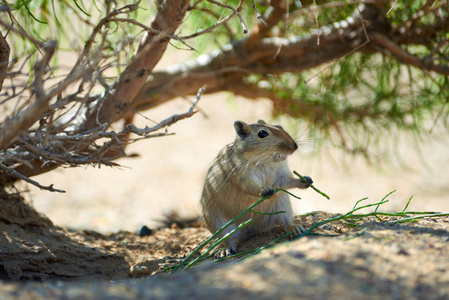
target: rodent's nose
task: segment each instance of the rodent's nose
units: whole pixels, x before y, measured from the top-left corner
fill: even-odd
[[[299,148],[296,142],[292,141],[282,141],[279,145],[283,150],[288,152],[292,153]]]
[[[297,150],[298,148],[298,146],[296,142],[293,142],[293,148],[292,146],[293,150]]]

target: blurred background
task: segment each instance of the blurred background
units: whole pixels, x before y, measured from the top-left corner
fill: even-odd
[[[313,138],[286,119],[271,121],[271,102],[262,100],[254,101],[231,97],[227,92],[210,96],[204,95],[198,104],[201,111],[191,118],[182,121],[169,128],[175,135],[141,141],[128,147],[127,153],[138,153],[141,157],[120,159],[121,168],[102,167],[98,169],[90,167],[71,169],[58,169],[34,178],[45,185],[51,184],[67,192],[63,194],[42,191],[31,185],[28,195],[37,210],[47,215],[56,225],[79,229],[89,229],[105,232],[122,230],[135,231],[139,225],[157,226],[164,215],[173,211],[187,217],[200,214],[199,200],[205,173],[220,149],[234,140],[235,134],[233,123],[236,119],[254,123],[261,118],[269,122],[279,123],[291,132],[299,131],[296,136],[302,140],[300,149],[289,158],[290,169],[313,178],[315,186],[330,196],[329,201],[312,190],[292,190],[301,200],[291,199],[298,214],[319,210],[341,213],[351,210],[357,200],[368,197],[366,204],[379,201],[389,192],[396,190],[381,210],[392,211],[402,210],[409,198],[413,196],[409,211],[449,211],[449,152],[447,132],[434,132],[435,138],[422,145],[422,159],[411,143],[404,143],[397,152],[403,162],[402,167],[397,164],[399,158],[395,157],[381,167],[369,166],[363,158],[346,155],[323,144],[318,153]],[[148,118],[161,120],[175,112],[185,112],[191,105],[184,99],[178,99],[145,113]],[[141,126],[150,122],[141,117],[137,117],[136,123]],[[386,134],[385,139],[391,138]]]

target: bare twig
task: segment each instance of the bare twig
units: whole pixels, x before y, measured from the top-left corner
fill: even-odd
[[[188,112],[191,113],[192,113],[194,108],[195,108],[201,97],[204,92],[205,92],[206,88],[205,86],[204,86],[199,89],[197,94],[196,97],[195,101],[193,102]]]
[[[36,100],[23,111],[11,119],[7,119],[0,128],[0,149],[5,149],[15,141],[22,133],[30,128],[36,121],[40,119],[45,112],[50,108],[49,104],[50,100],[68,87],[69,85],[78,80],[88,72],[86,69],[79,69],[67,77],[57,86],[52,89],[47,93],[42,90],[41,81],[42,79],[36,77]],[[41,76],[43,72],[37,71],[35,76]],[[49,55],[44,55],[44,59],[50,59]],[[37,63],[38,67],[39,64],[44,62]],[[51,49],[47,51],[52,51]]]
[[[125,149],[126,144],[143,138],[132,139],[128,138],[129,133],[133,133],[143,137],[145,139],[169,135],[167,132],[150,134],[153,132],[167,127],[183,119],[190,117],[196,113],[195,108],[205,88],[203,87],[198,90],[197,98],[187,112],[179,115],[174,115],[164,120],[152,127],[147,127],[141,130],[132,124],[128,124],[123,130],[117,133],[113,131],[106,131],[108,124],[105,124],[95,129],[73,134],[69,132],[58,131],[56,135],[45,132],[44,138],[42,138],[43,133],[38,130],[36,130],[34,135],[27,136],[19,139],[17,145],[24,149],[33,156],[38,157],[42,164],[67,165],[72,167],[85,164],[90,164],[114,166],[119,165],[110,161],[121,157],[126,156]],[[7,173],[12,177],[22,179],[27,176],[18,176],[19,172],[16,171]],[[9,156],[10,161],[20,161],[19,156]],[[47,147],[41,147],[43,140],[49,141]],[[109,139],[101,145],[97,145],[98,140]],[[28,164],[29,169],[34,167]]]
[[[88,129],[96,127],[100,124],[107,122],[114,122],[125,116],[129,111],[130,103],[145,83],[148,76],[159,61],[164,53],[169,43],[169,39],[151,33],[146,36],[137,51],[137,53],[127,65],[125,69],[121,74],[115,86],[113,91],[105,96],[104,103],[101,110],[97,108],[89,113],[84,124],[84,128]],[[168,34],[173,34],[178,27],[182,22],[189,4],[188,0],[170,0],[161,2],[157,13],[151,25],[151,27]]]
[[[41,60],[37,62],[34,66],[35,76],[33,87],[33,91],[36,95],[37,99],[41,98],[45,96],[44,85],[43,87],[44,79],[44,75],[46,71],[46,68],[54,54],[56,50],[57,45],[55,41],[51,41],[43,46],[44,54]]]
[[[244,21],[242,17],[239,12],[243,3],[243,0],[241,0],[239,4],[237,9],[229,5],[224,4],[213,0],[207,0],[207,1],[216,5],[219,6],[232,10],[234,14],[236,14],[239,18],[243,31],[244,34],[248,33],[248,30]]]
[[[386,14],[388,15],[394,8],[396,5],[398,1],[399,0],[395,0],[395,1]]]
[[[6,76],[6,73],[8,68],[8,64],[10,52],[10,48],[3,35],[1,31],[0,33],[0,91],[2,90],[3,82]]]
[[[217,21],[217,23],[210,27],[206,29],[187,36],[181,36],[177,38],[181,40],[186,40],[190,39],[195,38],[201,35],[212,32],[214,29],[229,21],[230,19],[236,15],[238,15],[241,21],[243,21],[243,20],[238,12],[239,8],[240,10],[243,3],[243,0],[241,0],[236,10],[232,7],[231,7],[233,12],[226,17],[221,20]],[[246,29],[246,26],[243,28]],[[243,32],[246,33],[248,32]]]
[[[366,41],[367,43],[370,42],[369,36],[367,32],[367,30],[365,24],[366,21],[364,19],[361,10],[360,12],[360,7],[358,6],[356,6],[356,9],[358,13],[359,19],[360,17],[361,22],[365,37],[366,37]],[[356,0],[353,0],[353,3],[356,4],[355,1]]]
[[[12,177],[20,178],[21,179],[33,185],[34,185],[42,190],[47,190],[51,192],[54,192],[65,193],[65,191],[60,189],[55,189],[52,184],[49,186],[43,186],[37,182],[29,178],[14,170],[7,167],[0,162],[0,169],[5,172],[9,174]]]
[[[196,8],[199,10],[206,13],[211,15],[216,18],[220,23],[221,16],[217,13],[209,9],[205,8]],[[225,28],[228,34],[230,41],[234,40],[235,39],[234,34],[227,22],[222,22],[219,24],[222,24]],[[181,40],[183,39],[181,38],[180,38]]]
[[[182,114],[178,114],[171,116],[152,127],[146,127],[142,129],[137,128],[134,124],[128,124],[125,128],[121,133],[133,133],[142,136],[144,136],[150,133],[169,126],[183,119],[188,118],[194,115],[198,111],[194,111],[194,109],[200,99],[201,95],[205,92],[205,87],[201,87],[198,91],[196,99],[187,112]]]
[[[257,15],[257,19],[258,19],[266,26],[268,26],[268,24],[264,21],[262,16],[258,10],[255,3],[255,0],[252,0],[252,6],[255,11]]]
[[[113,11],[109,13],[102,19],[98,23],[94,28],[88,40],[85,44],[83,51],[79,57],[73,68],[74,71],[81,64],[83,60],[87,58],[90,51],[97,35],[102,29],[104,25],[110,22],[111,18],[121,14],[128,14],[134,11],[138,8],[139,1],[135,4],[127,5]]]
[[[9,24],[5,23],[1,18],[0,21],[0,25],[1,25],[8,29],[8,31],[11,31],[28,40],[34,44],[38,48],[44,46],[44,43],[38,40],[30,35],[22,28],[19,25],[9,10],[8,9],[8,13],[12,19],[14,23],[13,24]],[[15,23],[19,28],[20,29],[15,28],[14,25]]]

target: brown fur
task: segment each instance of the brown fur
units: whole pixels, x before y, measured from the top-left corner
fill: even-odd
[[[221,151],[208,171],[204,185],[201,200],[204,220],[209,230],[213,233],[235,217],[261,197],[270,194],[275,188],[306,188],[310,186],[299,179],[293,178],[288,168],[286,158],[298,148],[297,144],[292,138],[282,127],[269,125],[260,119],[257,124],[250,125],[237,120],[234,124],[237,135],[234,143],[228,145]],[[281,226],[288,230],[292,229],[291,223],[293,216],[291,204],[288,195],[280,191],[254,209],[264,212],[272,212],[285,211],[285,214],[267,215],[262,215],[254,213],[248,213],[222,233],[222,236],[234,229],[242,222],[250,218],[254,221],[228,239],[224,250],[219,256],[225,256],[235,252],[238,242],[251,233],[256,233],[268,230],[277,225]],[[295,228],[297,234],[301,233],[301,228]]]

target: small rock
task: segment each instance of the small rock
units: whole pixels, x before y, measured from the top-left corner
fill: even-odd
[[[132,265],[130,269],[130,276],[135,277],[139,277],[143,276],[148,275],[150,274],[150,270],[145,266],[139,265]]]
[[[146,226],[145,225],[140,227],[139,227],[135,233],[137,235],[141,237],[143,237],[151,235],[153,232],[153,230],[152,230]]]
[[[325,224],[320,226],[317,228],[324,230],[332,230],[332,227],[327,224]]]
[[[398,254],[399,255],[403,255],[408,256],[409,254],[409,252],[405,249],[397,244],[392,244],[391,247],[394,253]]]

